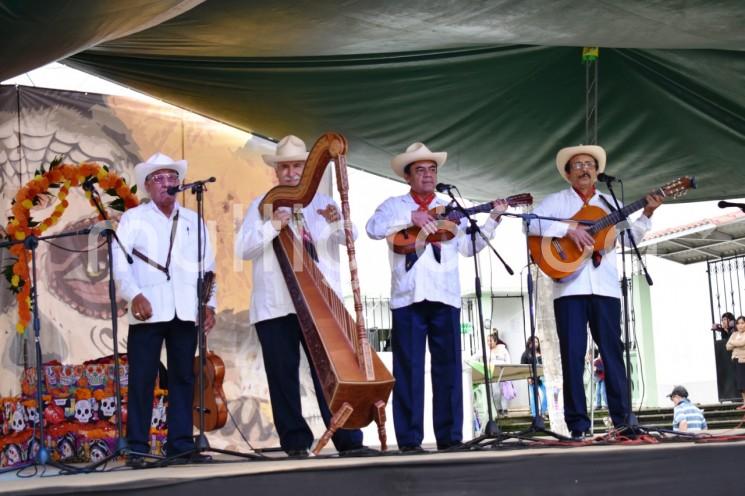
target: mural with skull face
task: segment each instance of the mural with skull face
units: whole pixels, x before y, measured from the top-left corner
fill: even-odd
[[[249,264],[233,259],[233,235],[243,219],[247,202],[270,187],[275,179],[272,169],[265,166],[260,155],[275,149],[272,143],[172,107],[136,99],[32,88],[0,87],[0,204],[7,208],[18,187],[29,180],[40,165],[47,165],[57,154],[70,163],[93,161],[116,170],[132,184],[134,164],[157,151],[189,160],[191,177],[230,175],[241,169],[241,180],[216,183],[204,204],[208,228],[221,234],[212,236],[221,273],[226,275],[220,280],[218,325],[211,336],[211,345],[222,357],[228,367],[224,387],[235,407],[237,426],[230,424],[215,435],[216,446],[242,442],[240,430],[258,447],[276,444],[257,339],[245,344],[248,332],[247,303],[250,290]],[[112,353],[113,340],[108,285],[106,248],[99,243],[69,238],[58,243],[65,248],[96,249],[98,264],[87,264],[87,255],[44,245],[39,249],[39,307],[42,329],[41,341],[45,363],[55,358],[64,363],[78,363]],[[108,394],[98,398],[97,410],[91,403],[92,398],[78,398],[72,389],[77,376],[78,387],[94,389],[113,378],[109,366],[100,371],[95,367],[64,368],[55,364],[44,368],[43,380],[53,401],[66,399],[58,408],[44,408],[45,416],[59,420],[59,409],[79,425],[90,425],[95,415],[114,417],[113,397]],[[21,341],[28,341],[12,334],[0,335],[0,384],[16,384],[29,364],[21,361]],[[49,234],[76,227],[85,227],[96,220],[82,191],[70,190],[68,212]],[[11,329],[15,321],[13,298],[0,294],[0,323]],[[304,402],[315,403],[310,377],[305,367],[302,373]],[[34,218],[45,218],[54,205],[43,201],[32,210]],[[119,350],[126,350],[126,319],[119,319]],[[37,378],[30,368],[23,393],[30,397]],[[311,427],[323,427],[320,416],[309,407]],[[155,425],[165,424],[166,411],[156,406]],[[121,386],[128,386],[127,367],[121,367]],[[117,315],[122,316],[127,305],[119,298]],[[183,198],[187,207],[194,208],[193,198]],[[91,408],[88,416],[81,408],[87,402]],[[126,419],[126,402],[121,416]]]

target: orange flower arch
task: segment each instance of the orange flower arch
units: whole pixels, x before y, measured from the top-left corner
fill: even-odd
[[[115,199],[107,205],[114,210],[124,211],[140,204],[136,194],[136,185],[130,188],[122,177],[105,167],[94,163],[83,163],[78,165],[64,164],[58,159],[51,163],[48,171],[43,168],[37,170],[35,176],[17,192],[12,204],[12,214],[6,227],[7,236],[11,240],[24,240],[30,236],[40,236],[48,229],[57,223],[68,206],[67,196],[71,187],[81,186],[85,181],[97,183],[100,189]],[[4,268],[4,274],[9,283],[11,292],[15,293],[18,306],[18,321],[15,328],[19,334],[23,334],[31,319],[31,306],[29,276],[30,252],[20,243],[10,247],[9,251],[16,258],[13,263]],[[40,202],[41,195],[54,196],[50,190],[58,190],[56,196],[58,203],[49,217],[41,221],[32,220],[31,209]],[[95,208],[90,192],[86,190],[85,195]]]

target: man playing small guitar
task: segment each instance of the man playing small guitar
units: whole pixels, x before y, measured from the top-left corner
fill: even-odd
[[[610,415],[616,428],[627,425],[626,413],[630,412],[626,375],[623,361],[620,320],[620,293],[615,251],[615,238],[605,241],[606,250],[598,250],[592,231],[587,225],[545,221],[534,221],[530,226],[529,235],[550,240],[569,239],[580,252],[592,252],[592,256],[585,259],[566,276],[566,272],[559,272],[560,276],[555,276],[548,270],[543,271],[554,278],[554,309],[561,353],[565,420],[573,438],[580,439],[590,430],[583,382],[584,360],[586,349],[586,331],[588,324],[593,338],[599,347],[606,370],[606,389]],[[572,187],[547,196],[534,211],[536,215],[570,219],[579,211],[589,206],[600,208],[605,213],[612,211],[613,199],[608,195],[599,193],[595,187],[598,174],[604,171],[606,162],[606,151],[598,146],[577,146],[560,149],[556,158],[556,166],[562,176]],[[642,201],[645,205],[642,215],[630,225],[630,233],[638,242],[651,225],[650,218],[663,199],[661,195],[651,194]],[[539,255],[536,250],[531,250],[534,261]],[[562,257],[561,253],[554,258],[560,263]]]
[[[424,423],[424,369],[425,345],[428,341],[432,358],[433,422],[438,449],[445,449],[460,443],[462,439],[463,416],[460,333],[460,311],[461,299],[458,270],[459,253],[465,256],[473,256],[472,247],[465,233],[466,221],[452,225],[458,236],[448,241],[423,244],[422,250],[404,254],[391,250],[390,263],[392,272],[391,287],[393,374],[396,380],[393,395],[393,416],[398,447],[403,452],[422,451]],[[370,239],[383,239],[414,225],[427,235],[435,234],[445,221],[439,221],[430,211],[436,206],[448,203],[434,194],[438,171],[446,160],[446,152],[432,152],[422,143],[413,143],[405,152],[394,157],[391,163],[392,170],[410,185],[411,191],[405,195],[388,198],[378,208],[365,226]],[[500,216],[507,209],[507,202],[501,200],[488,207],[491,214],[482,229],[486,236],[492,237]],[[477,251],[485,246],[484,240],[477,238]]]

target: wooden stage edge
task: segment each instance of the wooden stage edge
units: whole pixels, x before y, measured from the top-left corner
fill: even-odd
[[[676,494],[684,487],[687,494],[734,494],[741,485],[741,467],[745,454],[745,441],[698,443],[687,441],[668,441],[657,444],[595,444],[588,446],[506,446],[475,451],[431,452],[413,455],[389,454],[371,457],[351,458],[324,456],[301,459],[275,458],[245,461],[218,454],[212,463],[137,470],[128,469],[119,462],[111,464],[106,472],[58,476],[54,468],[32,467],[0,474],[0,494],[24,495],[81,494],[107,494],[228,496],[227,490],[242,494],[282,495],[347,493],[356,495],[421,494],[484,494],[498,489],[504,494],[595,494],[599,491],[639,496],[640,491],[655,491],[655,495]]]

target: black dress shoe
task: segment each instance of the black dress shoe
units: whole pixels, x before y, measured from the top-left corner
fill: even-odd
[[[425,451],[422,447],[421,445],[417,445],[413,446],[399,446],[399,451],[402,453],[412,454],[419,453],[424,453]]]
[[[125,464],[129,467],[135,469],[141,469],[146,467],[147,465],[144,457],[137,455],[129,455],[126,459]]]
[[[343,450],[339,451],[339,456],[344,457],[362,457],[377,456],[381,454],[379,451],[365,446],[362,447]]]
[[[188,458],[189,459],[189,463],[207,463],[212,461],[213,460],[212,456],[196,452],[191,454]]]
[[[591,434],[587,432],[579,431],[571,431],[571,440],[574,441],[583,441],[587,439],[591,438]]]
[[[438,444],[437,446],[437,450],[440,451],[456,451],[464,447],[464,444],[461,442],[451,442],[449,443]]]
[[[212,457],[210,455],[206,455],[199,453],[196,452],[192,453],[186,453],[175,457],[171,459],[166,462],[167,465],[182,465],[189,464],[206,463],[212,461]]]
[[[289,449],[291,450],[286,450],[286,453],[288,457],[293,458],[307,458],[309,455],[309,451],[306,449]]]

